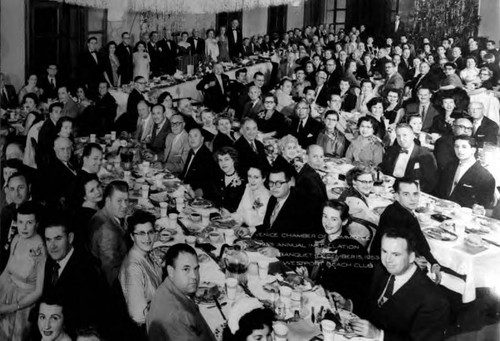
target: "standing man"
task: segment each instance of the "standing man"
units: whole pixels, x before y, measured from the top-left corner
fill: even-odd
[[[166,72],[167,74],[172,75],[175,73],[176,69],[177,46],[172,37],[172,33],[170,29],[165,29],[164,38],[158,42],[158,46],[160,50],[160,68],[162,72]]]
[[[224,71],[223,67],[221,63],[214,64],[213,72],[203,77],[203,78],[196,86],[197,89],[204,92],[204,104],[209,108],[215,112],[218,113],[222,112],[228,105],[228,97],[226,93],[229,88],[229,77],[223,73]]]
[[[391,25],[390,36],[393,37],[394,41],[400,41],[400,37],[405,34],[405,26],[403,22],[402,22],[399,14],[397,14],[396,13],[394,22]]]
[[[407,124],[398,124],[396,128],[396,138],[398,143],[390,147],[384,155],[383,160],[380,166],[383,173],[399,178],[406,177],[419,180],[421,190],[427,193],[432,193],[432,192],[438,180],[438,175],[436,162],[434,157],[426,148],[416,145],[414,140],[415,136],[411,126]]]
[[[188,43],[190,43],[191,47],[192,54],[202,56],[205,54],[205,41],[201,38],[199,36],[199,32],[197,29],[193,29],[192,32],[192,36],[188,39]]]
[[[96,213],[89,222],[89,233],[90,237],[89,244],[89,248],[93,256],[100,260],[100,266],[105,275],[108,284],[110,288],[117,277],[123,260],[127,253],[125,218],[127,211],[129,186],[125,181],[112,181],[106,188],[104,192],[104,207]]]
[[[238,19],[233,19],[231,23],[231,27],[227,35],[228,39],[229,50],[229,54],[231,58],[239,58],[242,50],[242,32],[239,26],[239,22]]]
[[[122,41],[117,47],[116,54],[118,58],[120,63],[121,75],[121,84],[128,84],[132,81],[133,69],[133,61],[132,57],[133,53],[131,45],[130,47],[131,42],[131,38],[129,32],[123,32],[121,36]]]
[[[159,40],[159,35],[157,31],[152,31],[149,35],[149,41],[147,44],[147,49],[151,60],[150,65],[151,73],[152,71],[154,78],[160,74],[161,56],[162,53],[160,45],[158,42]]]
[[[168,275],[162,284],[157,289],[153,298],[146,322],[148,336],[150,341],[180,340],[199,341],[214,341],[216,340],[206,321],[201,314],[198,307],[193,299],[198,287],[200,280],[198,258],[195,250],[187,244],[179,243],[169,248],[166,254],[165,259]]]
[[[97,50],[98,42],[96,37],[92,36],[88,38],[86,50],[80,55],[78,66],[79,74],[79,78],[82,83],[87,86],[87,89],[90,96],[88,97],[94,98],[94,96],[97,92],[97,88],[100,81],[104,79],[103,69],[98,56]]]

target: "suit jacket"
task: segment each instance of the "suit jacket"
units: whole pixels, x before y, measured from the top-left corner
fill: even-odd
[[[342,95],[338,94],[341,96],[342,103],[341,108],[344,111],[350,112],[351,111],[355,108],[357,100],[357,96],[354,94],[349,90]]]
[[[453,185],[455,174],[459,164],[458,160],[449,164],[447,168],[441,172],[438,193],[441,198],[453,201],[464,207],[472,208],[473,204],[479,204],[489,209],[492,205],[494,200],[495,180],[488,170],[485,169],[478,161],[464,173],[454,188],[452,193],[451,190]]]
[[[158,43],[159,48],[161,48],[160,59],[160,69],[168,74],[172,75],[176,72],[177,44],[172,40],[161,39]],[[169,46],[170,43],[170,48]]]
[[[220,133],[216,134],[213,140],[212,145],[213,151],[217,151],[219,149],[223,147],[232,147],[234,143],[235,142],[233,133],[231,131],[231,136],[229,136],[225,134],[218,132]]]
[[[222,112],[227,106],[228,102],[226,94],[229,88],[230,81],[228,76],[224,74],[220,75],[222,82],[222,86],[219,82],[214,74],[210,73],[204,77],[196,86],[197,89],[204,92],[204,104],[209,108],[217,112]],[[211,81],[215,83],[212,87],[210,85]],[[207,84],[209,87],[204,89]]]
[[[140,101],[145,99],[144,97],[138,90],[134,89],[129,95],[127,103],[127,109],[126,113],[130,121],[129,124],[129,130],[127,131],[133,131],[136,127],[137,120],[138,118],[138,114],[137,105]]]
[[[86,50],[80,55],[78,64],[79,78],[87,87],[87,88],[95,93],[97,88],[98,83],[102,80],[104,80],[103,71],[102,65],[100,63],[98,58],[96,62],[96,60],[88,50]],[[97,58],[98,56],[97,51],[95,54]]]
[[[153,151],[158,154],[160,153],[162,154],[165,148],[165,143],[167,136],[171,131],[170,121],[167,118],[159,132],[157,132],[158,126],[155,122],[153,125],[151,137],[151,141],[149,144],[149,148]],[[158,158],[162,160],[162,157]]]
[[[193,190],[202,189],[205,197],[210,197],[214,190],[214,184],[216,165],[211,152],[205,145],[202,145],[196,153],[191,163],[190,158],[192,157],[193,153],[192,149],[190,150],[183,170],[179,177],[185,183],[191,185]]]
[[[188,134],[185,130],[181,132],[181,135],[174,145],[173,143],[175,136],[173,133],[169,133],[166,138],[165,141],[164,159],[166,163],[166,168],[172,172],[178,174],[184,169],[185,165],[188,155],[190,149],[188,141]]]
[[[423,192],[432,193],[438,180],[438,176],[436,161],[434,157],[426,148],[415,145],[408,161],[404,176],[419,180],[421,189]],[[392,175],[394,172],[394,168],[402,148],[398,145],[393,145],[388,149],[384,155],[382,163],[380,165],[381,169],[384,174]]]
[[[229,51],[229,54],[231,58],[235,57],[239,57],[240,52],[241,54],[242,44],[242,33],[241,29],[237,28],[237,41],[235,41],[234,36],[233,30],[232,28],[228,28],[228,30],[226,34],[227,35]]]
[[[195,49],[195,42],[193,37],[189,37],[188,40],[188,42],[191,46],[191,50],[192,54],[204,55],[205,53],[205,43],[204,39],[200,38],[197,39],[197,44]]]
[[[386,79],[382,89],[381,88],[381,93],[386,93],[390,90],[394,90],[403,89],[405,84],[403,78],[399,72],[397,72],[393,74],[393,75]]]
[[[239,105],[238,101],[240,97],[244,92],[246,89],[246,85],[235,80],[230,80],[230,81],[227,91],[226,89],[226,93],[228,93],[230,98],[229,103],[230,107],[236,110],[236,116],[237,118],[241,118],[242,110],[241,112],[241,108]]]
[[[67,116],[76,119],[79,115],[82,110],[82,107],[70,97],[69,97],[67,101],[64,105],[62,112],[63,116]]]
[[[120,270],[121,265],[128,251],[127,249],[126,234],[125,228],[120,225],[118,220],[104,207],[91,218],[88,226],[90,239],[89,244],[89,248],[93,256],[100,260],[100,266],[106,278],[107,282],[110,287],[117,278]]]
[[[159,50],[161,46],[158,41],[154,46],[152,42],[148,42],[147,45],[147,49],[150,56],[151,61],[150,64],[151,71],[152,71],[154,75],[158,75],[160,71],[160,70],[162,51]]]
[[[315,102],[319,105],[323,107],[327,107],[328,105],[329,98],[331,94],[331,89],[327,86],[326,82],[322,87],[319,93],[320,94],[317,94],[316,100]]]
[[[116,54],[120,62],[119,73],[121,76],[121,84],[128,84],[132,81],[133,69],[133,51],[131,46],[125,46],[122,41],[117,47]]]
[[[432,254],[428,243],[423,234],[418,221],[414,214],[402,206],[399,202],[395,201],[394,203],[388,206],[381,215],[378,227],[371,246],[370,253],[374,255],[380,256],[382,236],[387,228],[397,228],[406,229],[412,233],[416,243],[416,251],[418,255],[425,257],[430,264],[437,264],[436,260]]]
[[[96,260],[73,248],[73,253],[70,257],[67,263],[56,282],[52,283],[55,261],[48,257],[45,266],[45,275],[43,289],[43,295],[49,295],[54,293],[61,298],[64,309],[65,330],[73,337],[78,329],[94,325],[102,334],[102,330],[106,325],[107,293],[106,283],[104,277],[97,264]]]
[[[342,79],[343,73],[341,68],[339,67],[337,67],[333,72],[332,74],[328,74],[327,72],[327,80],[325,84],[331,89],[337,89],[339,85],[340,80]]]
[[[458,160],[454,151],[454,136],[451,134],[447,134],[439,138],[435,143],[433,152],[437,162],[438,169],[441,173],[445,169],[451,164]]]
[[[431,104],[429,104],[427,108],[427,111],[423,119],[422,131],[427,132],[429,132],[432,127],[434,120],[434,118],[440,114],[438,110]],[[420,108],[419,103],[411,103],[406,106],[405,111],[405,115],[412,114],[420,114],[419,110]]]
[[[52,157],[53,153],[54,141],[57,135],[56,129],[55,125],[50,117],[45,120],[40,129],[38,137],[38,151],[43,155],[38,155],[38,157],[41,157],[47,161]],[[42,167],[47,165],[38,165],[38,167]]]
[[[492,143],[495,145],[497,144],[498,133],[499,131],[499,127],[497,123],[485,116],[482,119],[481,124],[476,131],[472,136],[477,140],[481,147],[485,142]]]
[[[241,175],[246,173],[248,169],[251,165],[261,163],[265,164],[266,160],[266,157],[264,145],[259,141],[255,140],[256,150],[257,148],[257,153],[253,151],[253,150],[249,143],[242,135],[234,144],[234,148],[238,151],[239,159],[239,166],[242,171]]]
[[[90,127],[94,130],[97,130],[99,136],[103,135],[110,132],[113,128],[113,124],[115,120],[117,112],[117,104],[115,99],[110,93],[106,93],[103,97],[98,97],[95,102],[95,108],[96,118],[100,123],[96,126]]]
[[[249,44],[248,46],[243,45],[242,48],[242,57],[246,57],[251,56],[254,54],[254,50],[252,46],[252,45]]]
[[[277,203],[276,197],[272,196],[270,198],[267,205],[263,223],[262,225],[256,227],[258,232],[274,232],[281,233],[285,232],[290,233],[305,233],[309,231],[309,225],[305,223],[305,214],[302,207],[301,200],[293,187],[292,189],[291,187],[289,196],[283,204],[274,222],[271,227],[270,219],[273,211]]]
[[[8,84],[4,84],[7,94],[7,96],[4,95],[3,91],[4,90],[0,91],[0,104],[1,108],[5,110],[6,109],[14,108],[18,106],[18,98],[14,86]]]
[[[294,62],[292,66],[287,62],[280,64],[278,71],[278,80],[280,80],[284,77],[288,77],[291,81],[293,78],[293,76],[295,72],[295,69],[300,66]]]
[[[243,110],[242,116],[243,118],[248,117],[252,117],[250,118],[256,119],[258,114],[259,113],[264,110],[265,110],[264,105],[260,99],[259,99],[254,106],[252,101],[245,103]]]
[[[303,149],[307,149],[311,144],[315,144],[318,136],[320,132],[323,128],[322,124],[316,120],[310,117],[309,116],[304,127],[299,128],[299,125],[301,125],[301,120],[297,118],[293,119],[290,129],[290,134],[294,135],[297,138],[300,145]]]
[[[37,86],[42,89],[43,89],[43,94],[41,97],[42,100],[46,100],[49,98],[57,98],[57,88],[58,86],[63,84],[63,81],[56,74],[55,81],[55,86],[52,85],[49,80],[48,75],[43,75],[38,78]]]
[[[59,204],[63,199],[63,202],[67,204],[71,198],[72,193],[70,191],[71,188],[73,188],[76,177],[76,168],[74,168],[74,172],[69,169],[61,160],[55,159],[50,165],[47,171],[48,178],[46,184],[46,190],[45,192],[49,201],[55,204]]]
[[[368,320],[378,328],[384,330],[384,340],[389,341],[423,340],[436,341],[444,340],[446,327],[448,326],[449,304],[447,300],[441,293],[438,288],[421,270],[417,269],[410,279],[390,298],[380,308],[376,302],[382,295],[390,274],[382,267],[377,267],[374,273],[369,301],[369,313]]]
[[[321,222],[322,218],[323,205],[328,199],[325,185],[320,176],[310,165],[306,163],[299,172],[296,178],[296,183],[295,187],[297,192],[297,195],[300,199],[302,203],[302,209],[306,217],[309,217],[308,222],[309,226],[314,232],[311,233],[324,233],[323,227]]]
[[[396,30],[396,22],[392,22],[390,28],[391,28],[389,33],[391,37],[393,37],[398,43],[400,37],[405,34],[405,27],[404,23],[400,20],[398,26]]]

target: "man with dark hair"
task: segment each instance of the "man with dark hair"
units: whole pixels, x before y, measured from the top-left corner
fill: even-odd
[[[240,68],[235,73],[235,80],[230,80],[230,82],[227,90],[229,97],[229,106],[236,111],[236,117],[241,119],[241,108],[239,107],[238,100],[241,95],[242,95],[246,88],[247,78],[247,68]]]
[[[456,74],[457,66],[454,62],[448,62],[444,64],[444,73],[446,77],[441,82],[440,86],[440,90],[449,90],[463,87],[463,84],[459,76]]]
[[[461,206],[471,208],[474,204],[478,204],[490,209],[494,202],[495,180],[488,170],[483,167],[480,162],[476,160],[475,155],[477,148],[477,144],[474,138],[466,135],[459,135],[454,138],[454,149],[457,160],[449,164],[441,173],[438,191],[440,198],[447,199],[456,202]]]
[[[88,93],[92,99],[97,92],[97,87],[99,82],[104,79],[104,75],[102,66],[99,59],[97,51],[98,42],[96,36],[92,36],[87,39],[87,46],[85,50],[79,57],[78,65],[79,79],[87,88]]]
[[[132,57],[133,53],[132,48],[130,44],[131,42],[131,38],[129,32],[124,32],[121,34],[122,42],[117,46],[116,53],[120,63],[120,67],[122,71],[121,74],[121,84],[128,84],[132,80],[133,68],[133,59]]]
[[[242,32],[240,26],[239,28],[239,23],[238,19],[233,19],[231,23],[231,28],[228,30],[227,35],[228,42],[229,46],[229,56],[232,58],[237,58],[240,56],[242,48]]]
[[[199,280],[200,280],[198,258],[195,250],[187,244],[180,243],[170,247],[166,254],[166,264],[168,276],[156,291],[146,320],[148,333],[150,341],[178,340],[203,341],[215,341],[215,338],[207,323],[199,311],[197,306],[192,299],[198,288]]]
[[[162,104],[157,104],[152,107],[152,114],[153,126],[150,143],[149,142],[148,147],[154,152],[159,155],[159,159],[163,159],[163,152],[165,148],[165,143],[167,136],[171,131],[170,122],[167,118],[165,108]]]
[[[414,133],[411,127],[407,124],[398,124],[396,128],[396,138],[398,143],[390,147],[386,152],[380,165],[382,171],[397,178],[407,177],[418,180],[423,191],[429,194],[433,190],[438,181],[437,176],[437,170],[436,161],[433,155],[423,147],[416,145],[414,139]]]
[[[412,114],[419,114],[422,118],[422,131],[429,132],[432,126],[433,121],[435,117],[439,115],[438,111],[431,102],[431,98],[432,94],[430,89],[426,87],[422,86],[417,91],[418,102],[408,104],[405,108],[405,113],[406,117]]]
[[[57,136],[56,125],[58,120],[63,116],[62,114],[63,104],[58,102],[54,102],[49,107],[49,117],[45,120],[40,129],[38,137],[38,147],[36,150],[36,159],[37,165],[39,169],[45,167],[49,163],[50,159],[53,154],[53,142]]]
[[[110,132],[113,128],[114,123],[117,113],[117,104],[115,99],[109,92],[109,86],[107,82],[103,81],[98,84],[98,96],[96,97],[94,114],[95,121],[91,119],[90,125],[88,128],[91,133],[95,133],[99,136],[103,135]],[[93,125],[94,122],[97,123],[97,127]]]
[[[454,149],[454,136],[463,135],[471,136],[473,127],[472,126],[472,122],[467,118],[461,117],[454,120],[452,127],[452,133],[445,134],[440,137],[435,143],[434,148],[434,155],[436,159],[438,169],[441,173],[445,169],[451,164],[458,160],[455,154]]]
[[[126,216],[128,201],[128,192],[129,188],[127,183],[123,181],[112,181],[106,188],[103,195],[105,202],[104,207],[96,213],[91,219],[89,223],[89,233],[90,237],[89,244],[89,248],[92,254],[100,260],[102,270],[106,277],[108,284],[111,286],[118,275],[121,264],[127,252],[126,231],[123,220]]]
[[[427,262],[431,264],[431,272],[436,275],[436,282],[439,283],[441,279],[440,266],[432,254],[429,246],[421,230],[419,222],[414,213],[419,204],[420,194],[420,190],[418,181],[408,178],[396,179],[394,186],[396,201],[385,209],[380,218],[379,227],[373,239],[370,251],[371,255],[380,255],[381,240],[385,230],[389,227],[396,227],[399,229],[407,230],[415,236],[416,249],[417,257],[416,261],[421,268],[426,267]]]
[[[323,128],[322,124],[310,116],[311,110],[311,106],[303,101],[300,101],[296,106],[295,110],[298,117],[292,119],[292,123],[290,127],[290,133],[296,137],[300,145],[304,149],[315,143],[320,132]]]
[[[385,67],[386,78],[384,83],[379,89],[379,93],[384,96],[390,90],[402,90],[404,87],[404,80],[399,72],[395,64],[392,60],[386,62],[384,67]]]
[[[256,139],[258,132],[257,122],[251,118],[245,118],[241,124],[241,134],[242,134],[234,144],[234,148],[238,151],[239,159],[239,165],[243,175],[246,173],[251,164],[257,164],[262,162],[266,162],[266,157],[264,145]]]
[[[336,94],[340,97],[341,101],[341,110],[350,112],[356,107],[357,97],[351,90],[350,82],[348,78],[341,78],[339,84],[339,90],[333,93]],[[332,99],[332,94],[328,102],[329,106]],[[336,111],[340,112],[340,110]]]
[[[137,106],[139,102],[145,100],[143,93],[147,92],[146,91],[146,86],[147,82],[145,78],[141,76],[136,76],[134,79],[134,87],[129,95],[127,103],[127,111],[117,121],[124,121],[120,124],[125,126],[122,127],[128,132],[132,132],[135,131],[137,122],[139,115]]]
[[[160,57],[160,69],[170,75],[174,74],[176,70],[177,45],[172,38],[172,32],[170,28],[165,28],[164,35],[163,39],[158,42],[158,46],[161,52]]]
[[[161,60],[160,59],[162,54],[161,49],[159,42],[159,33],[156,31],[151,31],[149,34],[149,41],[147,44],[147,50],[149,54],[151,60],[150,64],[150,68],[153,75],[155,77],[159,75],[160,71]]]
[[[388,228],[382,233],[381,261],[383,266],[376,267],[374,274],[367,307],[368,314],[365,319],[355,318],[350,323],[354,332],[358,335],[378,340],[426,340],[443,341],[448,323],[449,303],[436,286],[415,264],[417,260],[418,244],[412,232],[402,229]],[[339,306],[352,309],[352,301],[347,300],[338,293],[334,293],[334,299]]]
[[[96,327],[102,332],[106,324],[105,303],[107,290],[105,281],[97,265],[96,260],[83,253],[83,251],[74,248],[74,235],[64,217],[59,214],[52,216],[52,220],[45,223],[44,236],[48,257],[45,266],[45,271],[43,291],[43,295],[57,295],[61,299],[65,312],[66,331],[70,336],[74,337],[77,329],[92,326]]]
[[[45,101],[48,99],[53,99],[57,98],[57,88],[61,83],[61,79],[57,76],[58,68],[57,64],[53,63],[49,63],[46,70],[47,74],[39,77],[37,84],[43,90],[43,94],[40,96],[40,100]]]

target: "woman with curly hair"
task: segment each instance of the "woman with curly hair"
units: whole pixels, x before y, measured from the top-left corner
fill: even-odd
[[[219,166],[220,171],[220,177],[215,182],[215,186],[216,186],[213,199],[217,206],[227,211],[226,213],[231,213],[235,212],[242,197],[245,189],[245,179],[237,172],[238,160],[238,153],[233,147],[222,147],[214,152],[214,156],[215,160]]]
[[[359,119],[358,122],[359,135],[351,143],[346,152],[346,158],[352,162],[360,163],[366,165],[379,165],[382,161],[384,150],[384,146],[380,140],[376,135],[379,128],[379,124],[377,120],[371,116],[364,116]]]

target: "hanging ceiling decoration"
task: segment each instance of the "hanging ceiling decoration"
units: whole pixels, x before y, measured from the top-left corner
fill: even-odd
[[[228,12],[254,9],[252,8],[285,5],[289,4],[295,6],[298,0],[54,0],[57,1],[81,6],[112,9],[116,10],[119,8],[123,11],[129,10],[137,12],[168,13],[192,13],[196,14],[211,13]]]

